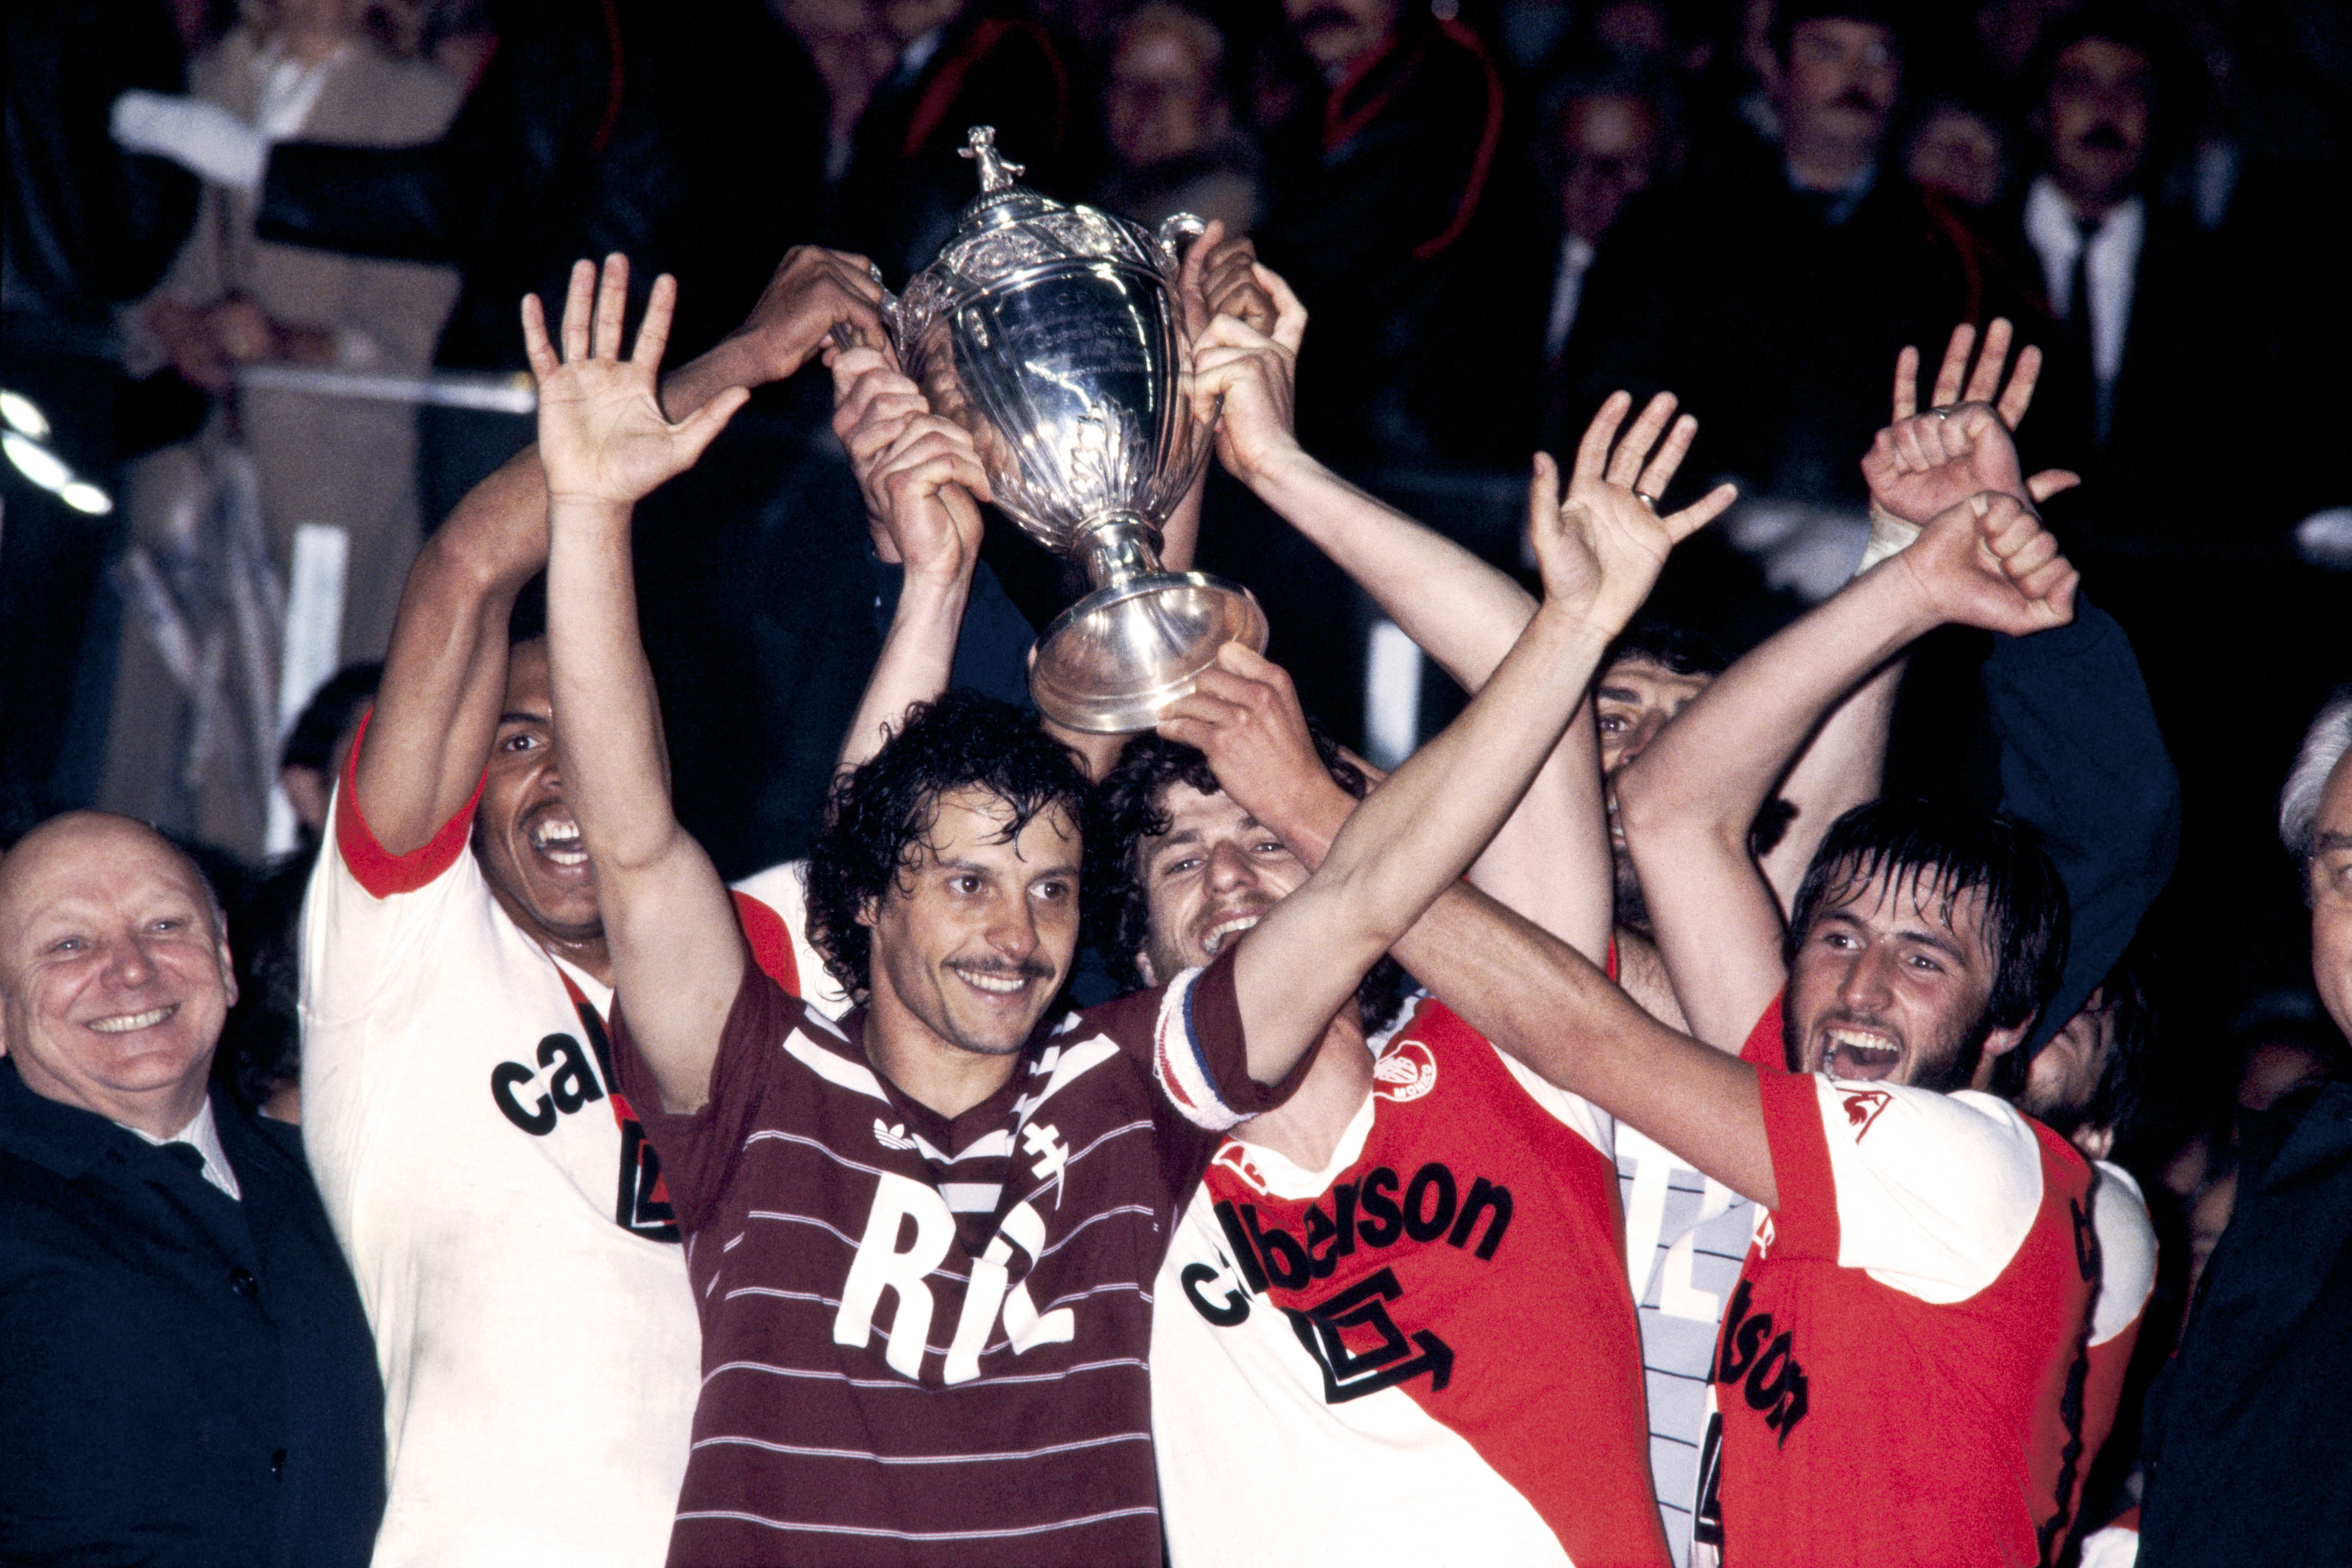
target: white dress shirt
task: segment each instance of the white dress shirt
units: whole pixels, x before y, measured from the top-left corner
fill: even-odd
[[[235,1200],[241,1201],[241,1191],[219,1139],[211,1102],[208,1097],[195,1117],[170,1137],[158,1137],[138,1127],[127,1127],[148,1144],[160,1147],[173,1143],[184,1143],[195,1148],[204,1157],[203,1175],[206,1180]]]
[[[2132,305],[2137,263],[2145,234],[2146,216],[2143,200],[2137,194],[2108,210],[2092,241],[2086,267],[2092,368],[2104,393],[2119,372]],[[2036,177],[2028,192],[2022,218],[2026,235],[2040,256],[2052,309],[2063,319],[2075,320],[2075,306],[2070,296],[2074,266],[2083,246],[2076,212],[2046,174]]]
[[[1546,337],[1546,355],[1548,361],[1557,361],[1562,352],[1577,314],[1583,280],[1596,255],[1594,245],[1581,237],[1572,234],[1564,236],[1559,256]]]

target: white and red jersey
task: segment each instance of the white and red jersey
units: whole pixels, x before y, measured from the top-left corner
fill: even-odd
[[[1726,1312],[1714,1370],[1721,1448],[1704,1462],[1699,1532],[1731,1564],[2037,1564],[2055,1559],[2091,1453],[2084,1438],[2093,1307],[2102,1283],[2095,1173],[2067,1143],[1994,1096],[1795,1074],[1759,1063],[1759,1083],[1780,1204],[1763,1221]],[[1778,1040],[1779,1001],[1757,1030]]]
[[[469,802],[421,849],[395,857],[378,843],[356,804],[354,744],[303,912],[303,1135],[315,1178],[363,1294],[385,1387],[389,1499],[373,1560],[382,1568],[438,1568],[452,1563],[642,1565],[658,1561],[667,1542],[698,1384],[697,1318],[658,1163],[614,1078],[604,1026],[610,993],[589,974],[554,959],[500,910],[467,847],[476,802]],[[808,960],[797,901],[785,915],[738,899],[751,944],[770,970],[798,971]]]
[[[1276,1152],[1228,1137],[1184,1214],[1158,1281],[1152,1338],[1153,1423],[1171,1558],[1179,1568],[1234,1563],[1660,1564],[1666,1556],[1646,1463],[1638,1343],[1623,1269],[1609,1117],[1507,1060],[1443,1005],[1426,999],[1379,1051],[1372,1091],[1322,1170],[1307,1171]]]

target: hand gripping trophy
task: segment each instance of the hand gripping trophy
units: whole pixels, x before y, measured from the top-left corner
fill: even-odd
[[[1064,205],[1014,182],[1024,170],[999,156],[992,127],[972,128],[965,155],[977,161],[982,187],[940,254],[883,311],[903,371],[919,385],[935,411],[971,434],[998,504],[1029,536],[1081,564],[1092,590],[1059,615],[1031,652],[1031,693],[1043,713],[1073,729],[1110,734],[1150,727],[1163,706],[1186,695],[1223,643],[1237,640],[1263,652],[1268,623],[1247,589],[1208,574],[1165,572],[1157,560],[1162,525],[1199,476],[1210,452],[1209,430],[1194,423],[1181,383],[1187,356],[1176,292],[1181,241],[1200,234],[1200,220],[1178,214],[1154,235],[1127,219],[1084,205]]]

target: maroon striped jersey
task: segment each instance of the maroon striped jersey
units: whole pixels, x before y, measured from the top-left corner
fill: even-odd
[[[702,1385],[669,1559],[672,1563],[1158,1564],[1161,1554],[1147,1377],[1152,1283],[1174,1226],[1226,1127],[1279,1103],[1287,1092],[1249,1080],[1230,956],[1171,984],[1041,1026],[1003,1091],[953,1120],[929,1111],[873,1070],[861,1046],[862,1012],[828,1023],[750,965],[714,1064],[710,1103],[691,1116],[644,1113],[682,1231],[702,1329]],[[612,1029],[615,1063],[634,1104],[660,1103],[618,1009]]]

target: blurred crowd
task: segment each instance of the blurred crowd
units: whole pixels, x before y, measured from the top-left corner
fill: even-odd
[[[689,280],[672,351],[703,350],[743,316],[786,245],[819,239],[870,257],[895,287],[930,257],[975,186],[964,132],[984,122],[1038,189],[1157,222],[1183,211],[1249,234],[1312,312],[1302,403],[1318,454],[1505,561],[1525,453],[1560,443],[1608,391],[1675,389],[1703,423],[1687,473],[1740,484],[1741,509],[1664,591],[1737,648],[1826,591],[1866,528],[1858,468],[1896,348],[1934,345],[1951,320],[2008,316],[2047,358],[2025,454],[2084,477],[2050,514],[2137,644],[2193,801],[2177,936],[2218,955],[2231,988],[2192,998],[2212,1027],[2292,978],[2280,927],[2245,915],[2215,934],[2201,908],[2283,885],[2243,831],[2346,639],[2338,593],[2352,545],[2335,435],[2351,308],[2312,207],[2344,178],[2352,103],[2352,22],[2323,4],[1805,5],[1702,0],[1231,3],[734,0],[695,6],[380,0],[45,1],[11,8],[6,376],[58,458],[114,508],[93,517],[11,476],[6,579],[9,821],[100,799],[251,862],[293,846],[293,810],[272,783],[295,715],[337,667],[381,655],[409,558],[466,490],[529,441],[514,301],[559,288],[572,258],[615,250]],[[651,568],[649,612],[714,628],[667,670],[689,821],[710,820],[722,862],[748,869],[795,850],[870,627],[831,583],[865,579],[818,402],[805,386],[764,396]],[[1345,738],[1413,737],[1448,711],[1434,674],[1398,720],[1366,709],[1371,617],[1328,565],[1236,492],[1212,507],[1202,559],[1256,586],[1310,703]],[[1058,570],[1011,529],[992,528],[989,564],[1031,623],[1057,610]],[[1969,716],[1919,698],[1905,710],[1922,778],[1962,758]],[[815,691],[718,692],[726,669],[805,668],[828,645],[845,654]],[[747,743],[719,728],[745,699],[766,708],[765,771],[711,767]]]
[[[1529,583],[1518,530],[1531,450],[1567,453],[1608,393],[1673,391],[1701,425],[1665,507],[1735,483],[1733,509],[1675,556],[1651,607],[1674,625],[1645,677],[1692,690],[1848,580],[1874,526],[1863,468],[1900,350],[1937,354],[1953,323],[2009,319],[2042,368],[2016,444],[2086,592],[2127,634],[2181,787],[2179,860],[2098,1006],[2147,1070],[2130,1107],[2105,1109],[2167,1241],[2153,1313],[2177,1322],[2276,1103],[2352,1066],[2311,985],[2296,867],[2277,845],[2275,803],[2307,720],[2352,669],[2352,486],[2343,456],[2352,297],[2323,214],[2352,183],[2352,10],[2321,0],[15,0],[6,14],[5,486],[0,550],[0,843],[58,810],[93,804],[153,822],[194,852],[227,897],[241,990],[217,1071],[250,1106],[291,1109],[299,905],[418,549],[537,429],[516,303],[560,298],[577,258],[627,253],[634,313],[658,272],[682,280],[667,359],[679,365],[729,340],[795,244],[854,252],[898,289],[934,255],[977,187],[966,132],[987,124],[1028,185],[1155,225],[1185,212],[1247,235],[1310,314],[1297,396],[1302,443],[1345,476]],[[705,459],[640,507],[637,585],[683,821],[729,877],[806,853],[846,727],[902,591],[899,567],[876,552],[821,376],[764,385]],[[1197,560],[1255,589],[1305,704],[1340,741],[1392,766],[1465,700],[1325,555],[1224,473],[1211,474]],[[2012,794],[1983,689],[1990,635],[1950,628],[1920,643],[1892,715],[1886,789],[1990,804]],[[1070,598],[1066,567],[992,513],[956,680],[1019,699],[1027,643]],[[2125,1500],[2130,1441],[2099,1483]]]

